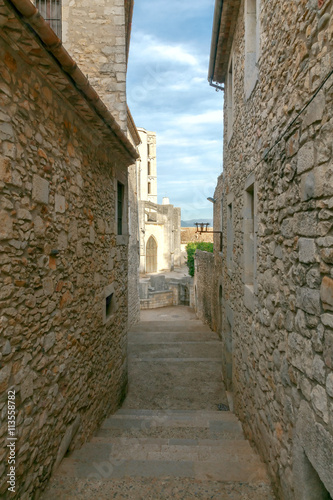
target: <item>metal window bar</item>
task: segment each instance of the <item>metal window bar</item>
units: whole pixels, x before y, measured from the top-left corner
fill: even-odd
[[[61,39],[62,35],[62,11],[61,0],[35,0],[35,4],[40,13],[45,20],[50,26],[59,38]]]

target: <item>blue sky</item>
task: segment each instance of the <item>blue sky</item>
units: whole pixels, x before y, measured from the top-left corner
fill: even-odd
[[[182,219],[200,219],[212,217],[212,204],[207,200],[207,196],[213,196],[217,178],[222,170],[222,160],[223,94],[210,87],[207,80],[213,14],[215,0],[135,0],[127,83],[127,93],[128,103],[137,126],[157,132],[157,152],[158,202],[161,203],[163,196],[168,196],[171,203],[182,208]]]

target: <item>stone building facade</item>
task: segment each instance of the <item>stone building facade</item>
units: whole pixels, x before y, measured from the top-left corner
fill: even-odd
[[[140,156],[136,166],[138,199],[139,221],[140,259],[140,275],[163,271],[169,271],[181,265],[181,243],[180,239],[181,217],[181,209],[173,206],[170,202],[168,198],[163,198],[162,204],[157,204],[157,173],[156,150],[156,133],[148,131],[142,128],[137,128],[141,141],[138,147]]]
[[[181,257],[180,231],[181,223],[181,209],[170,204],[168,199],[164,197],[162,205],[144,201],[139,201],[140,252],[140,274],[151,273],[165,271],[171,271],[176,267],[180,267]]]
[[[140,158],[137,162],[138,174],[138,185],[139,191],[138,196],[140,201],[148,201],[157,204],[157,174],[156,151],[156,133],[148,131],[142,128],[138,128],[138,133],[141,141],[138,148],[139,150]]]
[[[88,75],[90,83],[96,90],[107,107],[112,113],[123,131],[127,131],[126,77],[131,18],[129,5],[133,5],[133,1],[97,0],[92,1],[86,0],[62,0],[62,39],[65,47],[75,60],[83,72]]]
[[[23,500],[35,497],[69,448],[76,447],[89,438],[102,420],[117,408],[126,392],[127,380],[127,336],[128,299],[127,280],[128,258],[127,169],[137,158],[136,150],[89,82],[51,29],[28,0],[0,0],[0,265],[0,375],[1,399],[0,496]],[[15,391],[16,424],[15,433],[15,494],[8,492],[8,454],[7,389]]]
[[[137,162],[129,167],[128,172],[128,207],[129,213],[128,217],[129,223],[129,238],[128,261],[128,324],[129,328],[140,320],[139,274],[140,260],[140,245],[139,222],[139,214],[138,197],[139,189],[137,171]],[[132,116],[129,109],[127,111],[128,137],[137,151],[141,140]]]
[[[130,40],[133,1],[127,0],[94,0],[93,2],[85,0],[62,0],[62,42],[82,70],[88,77],[90,83],[97,92],[121,128],[128,136],[134,147],[138,148],[141,140],[126,101],[126,77]],[[139,278],[138,221],[138,213],[136,167],[135,162],[129,169],[128,191],[129,213],[129,252],[128,285],[129,327],[139,319],[139,292],[138,288]]]
[[[305,0],[294,2],[279,0],[216,0],[209,73],[210,84],[225,88],[224,113],[224,166],[215,191],[214,229],[223,231],[222,252],[216,234],[214,257],[214,298],[211,309],[212,323],[222,333],[223,355],[223,372],[228,391],[233,392],[235,411],[241,419],[248,437],[252,439],[268,466],[275,484],[278,498],[291,500],[328,498],[333,495],[333,177],[332,143],[333,129],[333,3],[326,0]]]

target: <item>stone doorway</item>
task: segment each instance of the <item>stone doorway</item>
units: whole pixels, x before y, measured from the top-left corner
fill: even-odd
[[[146,250],[146,272],[148,273],[152,273],[157,272],[157,250],[158,246],[156,241],[154,237],[150,236],[147,243]]]

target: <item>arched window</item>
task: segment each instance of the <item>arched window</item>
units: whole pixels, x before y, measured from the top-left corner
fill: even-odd
[[[156,241],[154,237],[152,236],[151,235],[147,242],[146,249],[146,272],[149,273],[157,272],[157,250],[158,246]]]

